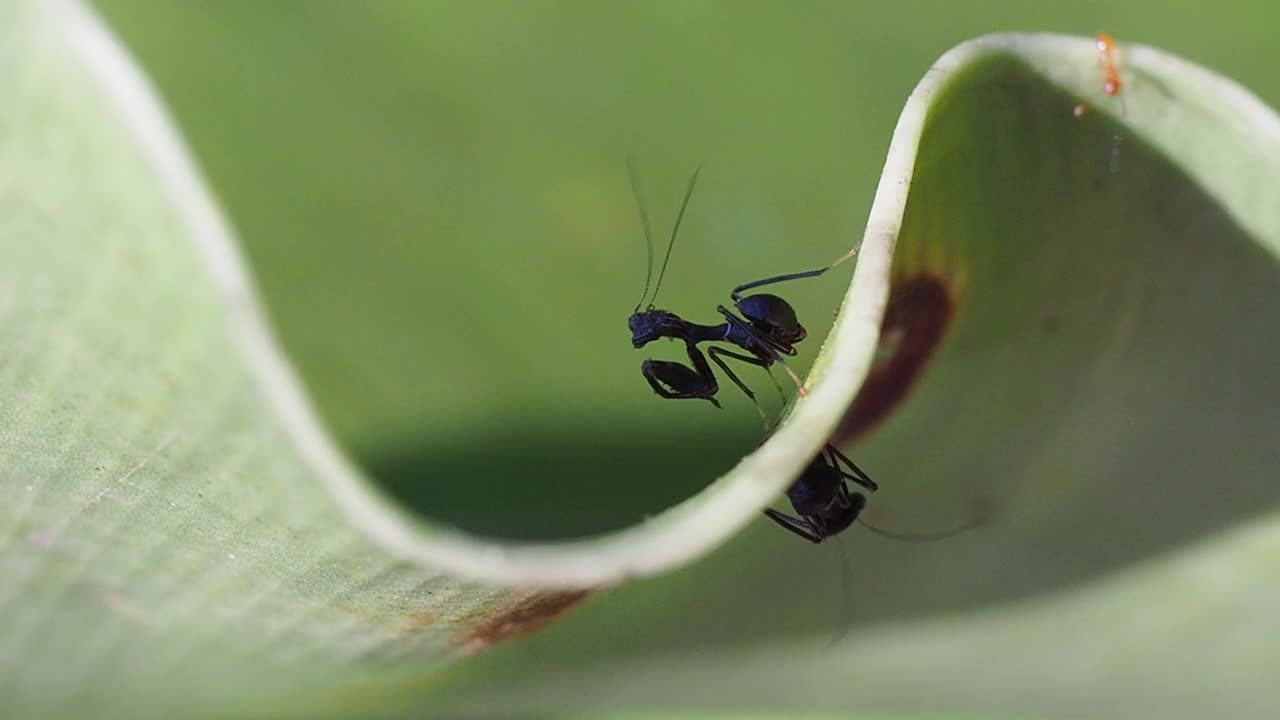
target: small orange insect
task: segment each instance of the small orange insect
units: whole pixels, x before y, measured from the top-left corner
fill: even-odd
[[[1099,32],[1096,36],[1096,45],[1103,65],[1104,85],[1104,92],[1109,96],[1115,97],[1121,92],[1123,85],[1119,70],[1118,58],[1118,49],[1114,39],[1108,32]]]
[[[1103,87],[1105,94],[1111,97],[1119,96],[1124,86],[1119,67],[1119,49],[1114,37],[1105,31],[1098,33],[1095,37],[1095,43],[1099,56],[1104,82]],[[1081,102],[1073,108],[1073,116],[1079,118],[1083,116],[1089,111],[1090,107],[1087,102]],[[1124,114],[1123,103],[1120,110]]]

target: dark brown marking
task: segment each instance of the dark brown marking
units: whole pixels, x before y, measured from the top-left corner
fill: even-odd
[[[544,591],[516,598],[506,607],[493,614],[477,618],[477,622],[455,636],[454,641],[468,654],[475,654],[497,644],[532,633],[545,627],[570,612],[592,594],[593,590],[570,590],[566,591]]]
[[[927,272],[898,278],[893,281],[881,328],[877,356],[855,399],[835,432],[832,443],[841,446],[850,445],[889,415],[905,398],[920,376],[943,339],[956,311],[957,303],[956,293],[946,276]]]

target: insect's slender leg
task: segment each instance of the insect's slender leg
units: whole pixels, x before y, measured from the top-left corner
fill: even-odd
[[[785,529],[815,544],[821,543],[823,538],[816,533],[808,523],[801,519],[793,517],[770,508],[766,508],[762,512],[772,520]]]
[[[874,533],[890,539],[912,542],[930,542],[946,538],[968,530],[978,528],[988,524],[992,520],[993,508],[989,505],[990,499],[982,495],[972,497],[971,515],[967,520],[950,528],[938,531],[930,531],[922,532],[890,530],[874,526],[859,518],[856,522]]]
[[[743,291],[778,283],[794,280],[820,276],[856,254],[860,246],[860,242],[853,249],[831,264],[825,267],[812,270],[780,275],[749,282],[734,288],[731,292],[731,297],[736,304],[741,299],[740,295]]]
[[[786,402],[786,398],[780,384],[779,384],[770,367],[765,366],[766,373],[778,394],[781,401],[785,407]]]
[[[796,385],[798,394],[803,398],[808,398],[808,393],[803,384],[803,382],[793,370],[789,366],[781,356],[775,358],[776,362],[782,366],[785,371],[791,378]]]
[[[844,465],[848,467],[853,474],[851,475],[841,471],[841,475],[851,480],[869,490],[874,492],[878,489],[878,485],[860,468],[851,460],[832,445],[828,444],[825,449],[830,453],[832,458],[840,460]]]
[[[873,533],[889,539],[908,542],[931,542],[947,538],[982,525],[979,520],[972,519],[954,527],[942,531],[926,532],[901,532],[888,530],[871,525],[858,518],[858,523]]]
[[[857,478],[842,471],[831,453],[832,447],[828,444],[821,449],[818,458],[833,471],[840,475],[843,480],[852,480],[857,482]],[[839,507],[848,509],[852,507],[852,494],[848,486],[845,482],[840,482],[836,489],[836,496]]]
[[[720,356],[725,356],[766,368],[766,363],[758,358],[736,353],[714,346],[708,348],[708,354],[711,358],[726,374],[735,385],[745,394],[749,397],[763,421],[766,434],[771,430],[771,424],[767,415],[754,394]]]
[[[769,367],[770,361],[764,360],[753,355],[742,354],[719,347],[713,347],[708,348],[708,354],[728,356],[743,362],[764,368]]]
[[[773,376],[770,367],[772,361],[766,361],[754,356],[741,354],[719,348],[709,349],[708,354],[712,355],[712,359],[717,361],[726,372],[732,375],[724,363],[719,361],[716,356],[721,355],[729,356],[744,362],[759,366],[765,369],[766,373],[777,392],[781,401],[785,406],[786,400],[785,395],[775,376]]]
[[[823,268],[775,276],[749,282],[731,289],[731,297],[736,304],[740,299],[743,291],[778,283],[799,279],[820,276],[829,270],[831,266]]]

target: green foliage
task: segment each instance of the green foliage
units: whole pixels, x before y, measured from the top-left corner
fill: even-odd
[[[107,4],[169,96],[243,233],[282,336],[322,413],[313,414],[268,333],[224,228],[157,107],[99,26],[75,4],[20,2],[0,11],[0,67],[12,68],[9,99],[0,110],[0,433],[0,614],[0,696],[15,716],[472,714],[686,708],[1121,717],[1274,714],[1266,639],[1276,631],[1268,591],[1280,544],[1270,513],[1275,505],[1280,219],[1268,191],[1280,169],[1276,116],[1230,82],[1156,51],[1126,45],[1124,95],[1105,98],[1092,42],[1051,36],[995,36],[956,48],[927,73],[900,117],[847,298],[809,378],[812,391],[775,438],[700,493],[754,446],[752,412],[740,401],[727,412],[653,400],[640,380],[621,323],[639,288],[641,251],[620,158],[632,151],[655,168],[649,186],[675,188],[696,158],[708,166],[662,298],[674,308],[712,308],[735,281],[818,264],[850,247],[862,220],[854,169],[882,148],[882,134],[854,146],[845,119],[878,112],[832,81],[786,70],[762,41],[777,32],[813,35],[796,67],[825,58],[841,80],[907,85],[901,70],[847,61],[838,24],[818,15],[749,13],[723,37],[695,31],[724,23],[713,5],[620,16],[589,6],[524,16],[512,6],[203,5]],[[861,534],[845,545],[856,573],[846,593],[833,547],[809,548],[761,523],[722,546],[791,480],[843,415],[869,368],[886,295],[922,274],[942,279],[956,301],[954,321],[923,379],[857,451],[882,486],[869,517],[895,527],[954,523],[980,498],[995,511],[989,528],[934,546],[896,546]],[[540,637],[454,662],[573,610],[586,596],[531,585],[602,584],[675,569],[720,546],[689,569],[607,592]],[[817,342],[845,276],[788,288]],[[635,525],[611,537],[556,544],[497,543],[487,536],[564,538]],[[356,471],[326,437],[330,426],[361,465]],[[468,536],[424,521],[412,509],[481,534]],[[650,189],[658,219],[676,198]],[[674,101],[640,114],[637,98]],[[645,57],[627,70],[607,57]],[[849,636],[823,649],[846,621]]]

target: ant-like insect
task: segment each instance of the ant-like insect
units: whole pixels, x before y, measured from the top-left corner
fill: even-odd
[[[1095,45],[1098,51],[1104,78],[1104,91],[1108,96],[1115,97],[1119,95],[1124,85],[1119,70],[1118,53],[1118,46],[1113,37],[1108,32],[1099,32],[1095,38]]]
[[[1098,53],[1098,59],[1103,79],[1103,92],[1110,97],[1120,97],[1121,92],[1125,85],[1120,72],[1119,51],[1118,45],[1113,36],[1104,31],[1098,33],[1095,37],[1095,47]],[[1089,105],[1085,102],[1081,102],[1073,108],[1073,114],[1077,119],[1088,113]],[[1121,115],[1127,115],[1123,101],[1121,96]]]
[[[792,516],[770,508],[763,510],[764,514],[783,528],[815,544],[839,533],[852,526],[866,505],[867,499],[863,494],[851,491],[845,481],[851,481],[873,493],[879,488],[858,466],[832,445],[827,444],[785,493],[799,517]],[[842,470],[838,462],[842,462],[849,472]]]
[[[764,514],[783,528],[815,544],[837,535],[850,527],[856,522],[876,534],[896,540],[924,542],[942,539],[975,527],[983,522],[979,513],[962,525],[943,531],[931,533],[904,533],[885,530],[871,525],[858,518],[867,505],[867,496],[849,489],[846,481],[851,481],[865,489],[869,494],[878,490],[878,485],[852,461],[831,444],[827,443],[786,493],[798,517],[769,508],[763,509]]]
[[[775,276],[743,284],[732,289],[730,296],[739,315],[722,305],[716,307],[726,321],[717,325],[705,325],[687,321],[670,311],[656,308],[654,304],[682,221],[701,169],[697,168],[691,176],[675,222],[660,271],[647,305],[652,277],[653,246],[651,226],[640,189],[637,172],[632,158],[627,162],[630,181],[642,222],[648,254],[648,265],[644,291],[628,321],[634,347],[638,349],[659,338],[684,340],[691,367],[678,362],[648,359],[642,363],[642,373],[657,395],[670,399],[704,399],[718,407],[718,382],[698,344],[723,341],[747,352],[741,353],[716,346],[707,347],[707,354],[755,405],[768,430],[769,422],[755,395],[728,365],[725,358],[764,368],[781,396],[783,391],[769,370],[775,362],[782,365],[795,383],[801,396],[808,396],[801,380],[784,361],[783,356],[796,356],[795,345],[808,335],[789,303],[777,295],[762,293],[743,296],[744,291],[785,281],[819,276],[851,256],[853,251],[831,265],[820,269]]]
[[[883,530],[859,518],[867,503],[867,495],[850,489],[846,482],[851,481],[871,494],[878,490],[878,486],[866,473],[835,447],[827,443],[785,493],[798,516],[794,516],[769,508],[764,509],[763,514],[788,531],[814,544],[833,538],[840,544],[839,535],[856,523],[878,535],[895,540],[913,542],[929,542],[943,539],[981,525],[985,516],[980,509],[968,522],[942,532],[922,533],[908,533]],[[843,593],[847,601],[850,595],[848,582],[852,572],[842,545],[840,551],[843,570],[841,577]],[[850,618],[846,618],[843,631],[828,642],[829,649],[843,638],[851,626]]]
[[[1103,81],[1103,90],[1106,95],[1118,99],[1121,117],[1127,118],[1125,99],[1121,93],[1125,85],[1120,68],[1120,50],[1113,36],[1104,31],[1096,34],[1094,44],[1098,54],[1098,59]],[[1114,175],[1119,170],[1119,154],[1123,136],[1117,132],[1113,138],[1108,166],[1109,172]],[[1073,116],[1081,119],[1089,110],[1088,103],[1082,101],[1073,108]]]

